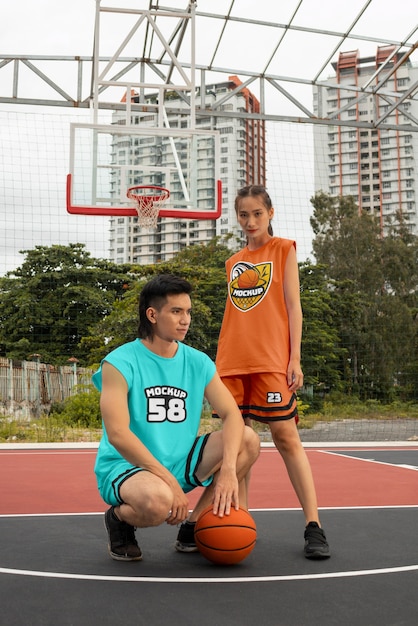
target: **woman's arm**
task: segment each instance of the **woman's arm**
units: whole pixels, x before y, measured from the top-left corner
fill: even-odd
[[[289,389],[295,391],[303,386],[303,375],[301,367],[301,350],[302,328],[302,311],[300,297],[300,290],[299,273],[295,249],[293,245],[289,251],[286,262],[284,276],[284,293],[289,325],[290,345],[290,350],[287,374]]]

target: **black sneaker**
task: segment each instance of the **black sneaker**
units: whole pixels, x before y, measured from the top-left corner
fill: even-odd
[[[180,527],[175,545],[175,549],[180,552],[197,552],[198,550],[197,546],[195,542],[194,535],[195,522],[184,521],[180,526]]]
[[[107,530],[109,539],[108,550],[110,555],[114,560],[125,561],[138,561],[142,559],[142,554],[135,537],[135,528],[125,522],[119,520],[114,513],[114,507],[112,506],[105,512],[105,526]]]
[[[305,540],[304,553],[306,558],[313,559],[325,559],[330,557],[330,549],[323,530],[316,522],[309,522],[305,529],[304,536]]]

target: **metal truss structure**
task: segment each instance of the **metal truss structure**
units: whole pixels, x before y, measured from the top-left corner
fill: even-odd
[[[392,73],[406,63],[412,63],[418,47],[418,25],[410,23],[417,11],[409,11],[416,0],[401,0],[390,8],[397,20],[392,29],[401,36],[391,38],[379,36],[379,29],[372,35],[362,34],[363,24],[373,24],[375,15],[382,9],[382,0],[353,0],[342,5],[324,0],[264,0],[257,2],[242,0],[165,0],[164,5],[158,0],[96,0],[96,14],[94,30],[94,50],[92,56],[0,55],[0,103],[93,109],[97,119],[101,110],[150,111],[149,94],[158,93],[154,111],[159,113],[160,126],[164,125],[162,103],[168,104],[172,93],[180,97],[189,113],[191,128],[199,116],[257,118],[263,120],[332,125],[339,124],[339,110],[330,117],[317,117],[312,111],[312,89],[323,86],[348,89],[340,84],[332,67],[341,52],[358,48],[361,54],[374,55],[378,47],[391,47],[391,53],[366,85],[349,85],[353,92],[352,107],[368,97],[383,99],[391,111],[418,98],[418,81],[408,86],[406,91],[394,92],[386,85]],[[229,76],[238,76],[241,82],[232,93],[249,89],[261,103],[257,111],[245,112],[229,111],[227,106],[231,93],[219,98],[201,98],[199,106],[195,106],[195,93],[208,93],[211,84],[227,82]],[[418,121],[412,112],[406,114],[403,107],[402,113],[409,121],[401,125],[388,124],[385,115],[366,122],[345,120],[343,125],[418,131]],[[326,17],[328,22],[341,24],[341,29],[331,30],[317,27]],[[24,80],[30,74],[32,89],[25,87]],[[122,101],[125,93],[134,93],[135,97]],[[388,70],[389,61],[394,69]]]

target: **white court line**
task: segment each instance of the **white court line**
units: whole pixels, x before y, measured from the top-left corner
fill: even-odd
[[[97,449],[99,445],[99,442],[67,442],[65,443],[58,442],[54,443],[0,443],[0,450],[41,450],[70,450]]]
[[[334,572],[315,574],[291,575],[263,576],[223,577],[179,577],[181,578],[139,576],[135,577],[108,575],[110,576],[76,574],[56,572],[45,572],[7,568],[0,568],[0,574],[15,575],[35,577],[80,580],[130,582],[169,583],[228,583],[293,581],[327,579],[402,573],[414,571],[418,571],[418,565],[411,565],[398,567],[348,571],[340,572]]]
[[[418,471],[418,467],[410,465],[404,464],[391,463],[386,461],[382,461],[374,459],[371,459],[350,455],[348,451],[345,455],[344,453],[327,450],[318,450],[319,453],[348,459],[357,461],[378,464],[388,466],[395,468],[406,469]],[[373,449],[372,448],[371,452],[379,452]],[[356,450],[352,450],[353,453]]]
[[[50,456],[57,455],[61,457],[64,455],[69,455],[73,456],[78,455],[89,455],[96,454],[96,451],[92,450],[74,449],[69,450],[41,449],[37,450],[31,449],[19,450],[21,449],[14,450],[12,455],[9,450],[9,452],[4,451],[0,449],[0,456],[16,458],[15,457],[20,455],[27,456],[39,456],[45,455]]]
[[[350,450],[359,449],[368,449],[375,450],[376,448],[383,449],[392,448],[396,449],[403,448],[407,449],[412,448],[418,448],[418,440],[411,441],[367,441],[363,442],[359,441],[333,442],[328,441],[324,442],[302,442],[303,448],[311,448],[321,450],[328,449],[349,448]],[[272,442],[261,442],[261,448],[275,448],[275,444]]]
[[[78,512],[64,512],[42,513],[0,514],[0,519],[5,518],[32,518],[51,517],[100,516],[104,515],[104,510],[102,511]],[[369,505],[320,507],[319,512],[328,511],[360,510],[389,509],[411,509],[418,508],[418,504],[412,504],[408,505]],[[257,512],[277,512],[281,513],[286,512],[299,512],[301,511],[300,507],[283,507],[281,508],[251,508],[248,510],[252,513]]]
[[[319,449],[334,448],[368,448],[372,449],[379,448],[401,448],[418,447],[418,440],[413,441],[385,441],[381,442],[377,441],[358,442],[354,441],[342,442],[302,442],[304,448],[309,448]],[[82,450],[92,451],[98,448],[99,442],[58,442],[54,443],[0,443],[0,451],[5,450]],[[271,448],[275,450],[275,443],[262,441],[260,444],[262,449],[267,449]]]

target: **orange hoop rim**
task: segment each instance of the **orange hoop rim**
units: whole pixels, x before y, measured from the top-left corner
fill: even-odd
[[[151,185],[137,185],[128,188],[127,193],[127,197],[133,200],[143,199],[143,200],[155,202],[163,202],[167,200],[170,196],[170,191],[167,189],[159,186]],[[153,195],[135,193],[136,190],[152,190],[159,191],[161,194],[151,194]]]
[[[136,208],[139,224],[143,227],[156,228],[158,223],[159,213],[161,208],[170,195],[169,190],[159,186],[153,185],[137,185],[127,189],[127,197],[137,204]],[[150,192],[157,192],[150,195]],[[138,190],[142,193],[137,193]]]

